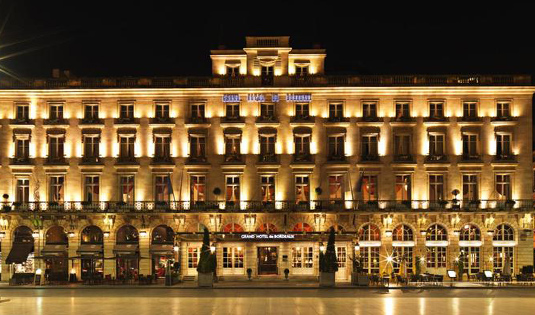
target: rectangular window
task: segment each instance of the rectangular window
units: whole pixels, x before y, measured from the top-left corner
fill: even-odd
[[[330,103],[329,106],[329,119],[332,120],[339,120],[343,118],[343,103]]]
[[[335,158],[340,159],[345,157],[344,149],[345,145],[345,139],[344,135],[330,135],[328,138],[329,157],[331,158]]]
[[[238,103],[226,103],[226,118],[229,119],[238,119],[240,116],[240,104]]]
[[[375,102],[366,102],[362,104],[363,118],[366,119],[376,119],[377,117],[377,103]]]
[[[501,102],[497,102],[497,117],[500,118],[510,118],[511,116],[511,109],[510,102],[499,101]]]
[[[98,104],[86,103],[88,104],[84,104],[84,119],[90,121],[99,119],[99,106]]]
[[[122,202],[131,204],[134,202],[135,198],[135,175],[120,175],[119,178],[119,190],[120,194],[119,199]]]
[[[98,135],[84,135],[84,157],[89,158],[95,158],[99,157],[99,145],[100,139]]]
[[[475,159],[479,158],[478,149],[478,136],[475,134],[466,134],[466,133],[462,135],[463,147],[463,158],[468,159]]]
[[[444,176],[442,175],[430,174],[429,177],[429,200],[434,201],[444,200]]]
[[[190,178],[190,201],[194,203],[207,201],[206,200],[206,176],[204,175],[191,175]]]
[[[478,117],[477,108],[477,102],[464,102],[463,105],[463,118],[468,119],[474,119]]]
[[[49,119],[52,120],[62,120],[63,118],[63,104],[61,103],[53,103],[49,104]]]
[[[509,264],[511,269],[509,274],[513,274],[514,266],[514,247],[493,247],[493,266],[495,270],[501,270],[504,268],[506,259],[507,260],[509,260]]]
[[[307,203],[310,199],[310,193],[309,176],[307,175],[296,175],[295,178],[295,187],[296,203]]]
[[[313,247],[293,247],[292,250],[292,268],[313,268]]]
[[[444,103],[442,102],[430,102],[429,105],[429,117],[432,118],[443,118],[444,116]]]
[[[60,159],[64,157],[64,136],[53,136],[49,135],[49,158],[54,159]]]
[[[378,135],[376,134],[373,134],[369,135],[363,135],[361,139],[362,143],[362,157],[365,159],[376,159],[378,156]]]
[[[511,134],[496,134],[496,153],[498,157],[505,158],[511,155]]]
[[[165,119],[170,117],[169,114],[169,103],[156,103],[155,106],[155,118]]]
[[[261,156],[274,155],[275,153],[275,135],[260,135],[260,154]]]
[[[89,202],[98,202],[99,200],[99,191],[100,193],[99,184],[99,176],[97,175],[86,175],[84,181],[84,201]]]
[[[378,183],[377,178],[378,179],[376,175],[363,175],[362,180],[362,197],[364,201],[373,201],[378,200],[377,181]]]
[[[363,264],[365,272],[369,273],[370,274],[377,274],[379,273],[380,265],[380,247],[361,247],[361,248],[360,252],[363,259]]]
[[[170,175],[156,175],[155,178],[155,201],[160,202],[168,202],[171,200],[172,188],[170,179]]]
[[[307,76],[309,73],[309,66],[297,66],[295,67],[296,71],[296,76]]]
[[[411,199],[411,175],[409,174],[403,174],[401,175],[396,175],[395,183],[395,187],[396,201],[410,201]]]
[[[445,150],[444,134],[431,133],[430,135],[429,133],[429,155],[432,156],[441,157],[439,156],[444,156],[445,152],[444,148]]]
[[[478,180],[477,175],[465,174],[462,176],[463,184],[463,200],[468,201],[474,201],[479,199],[478,192]]]
[[[510,200],[512,199],[511,190],[512,192],[511,185],[511,175],[507,174],[497,174],[495,178],[496,184],[496,188],[497,198],[500,200]]]
[[[226,75],[230,77],[234,77],[239,75],[239,65],[233,66],[228,66],[227,64],[226,69]]]
[[[19,103],[17,104],[16,105],[16,119],[20,121],[25,121],[29,120],[29,111],[30,107],[28,103]]]
[[[228,155],[239,155],[240,153],[240,146],[241,140],[239,136],[230,135],[226,135],[225,138],[225,154]]]
[[[406,158],[410,156],[410,149],[411,139],[410,135],[406,134],[396,134],[394,138],[394,153],[396,157],[401,158]]]
[[[135,151],[134,153],[135,147],[135,137],[129,136],[120,136],[120,149],[119,156],[122,158],[134,158],[135,156]]]
[[[305,156],[310,155],[310,135],[295,135],[295,153],[296,155]]]
[[[308,119],[310,115],[309,112],[309,104],[307,103],[296,103],[295,106],[295,117],[298,119]]]
[[[329,175],[329,199],[332,200],[343,200],[344,198],[343,183],[343,175]]]
[[[29,179],[23,178],[18,178],[17,181],[16,202],[23,203],[28,203],[29,201]]]
[[[120,118],[123,119],[133,119],[134,117],[134,104],[132,103],[122,103],[124,104],[120,104]]]
[[[205,136],[194,135],[190,135],[190,157],[195,158],[205,158],[206,150],[206,140]]]
[[[49,201],[52,202],[63,202],[64,200],[64,184],[65,178],[62,174],[61,176],[50,176],[49,181]]]
[[[16,138],[15,143],[15,158],[20,159],[28,159],[29,157],[29,146],[30,142],[29,138]]]
[[[392,262],[393,268],[395,273],[402,273],[407,274],[412,273],[413,263],[413,247],[402,247],[394,246],[392,254]],[[404,270],[401,268],[404,267]]]
[[[446,268],[447,262],[447,247],[427,247],[427,268]]]
[[[265,120],[273,120],[275,117],[275,105],[272,103],[261,103],[260,106],[260,117]]]
[[[238,175],[229,175],[227,176],[226,177],[226,201],[229,202],[233,202],[235,203],[240,201],[240,176]]]
[[[223,247],[223,268],[226,269],[243,269],[244,265],[244,251],[242,247]]]
[[[205,119],[205,104],[201,103],[197,103],[195,104],[191,104],[191,118],[194,119],[198,119],[202,120]]]
[[[188,247],[187,257],[188,261],[188,268],[192,269],[196,269],[197,268],[200,255],[200,248],[196,247]]]
[[[169,135],[165,135],[165,136],[161,135],[157,135],[156,137],[155,135],[155,149],[154,156],[158,158],[169,158],[170,156],[170,141],[171,139]]]
[[[463,264],[464,262],[464,268],[468,270],[469,274],[476,274],[481,271],[480,270],[480,248],[478,247],[460,247],[460,250],[462,254]]]
[[[396,102],[395,107],[395,116],[397,120],[410,118],[410,103],[408,102]]]
[[[261,187],[262,201],[265,202],[274,202],[275,200],[275,176],[273,175],[262,175],[261,178]]]

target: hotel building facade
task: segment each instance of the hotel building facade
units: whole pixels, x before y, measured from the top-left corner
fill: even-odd
[[[411,271],[417,258],[422,262],[422,272],[445,274],[462,252],[469,274],[485,270],[502,270],[508,259],[514,274],[533,263],[533,212],[532,99],[535,89],[529,76],[329,76],[324,73],[324,49],[292,49],[288,37],[247,37],[245,49],[211,51],[212,77],[154,78],[75,78],[62,75],[50,79],[19,81],[0,79],[0,192],[3,211],[0,215],[1,281],[8,281],[17,274],[32,276],[40,268],[51,280],[64,281],[71,272],[81,280],[94,276],[119,279],[159,273],[170,262],[176,262],[183,279],[195,279],[204,227],[210,230],[218,261],[217,274],[224,279],[246,276],[249,267],[254,277],[270,276],[283,277],[285,268],[290,270],[290,277],[317,277],[319,252],[331,227],[336,231],[336,248],[339,262],[338,281],[349,281],[353,256],[361,256],[368,273]]]

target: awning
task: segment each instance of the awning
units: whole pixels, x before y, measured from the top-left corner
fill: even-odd
[[[59,244],[61,245],[45,245],[41,251],[41,256],[44,257],[52,257],[65,256],[67,251],[67,245],[63,245]]]
[[[84,244],[80,245],[77,251],[77,253],[81,255],[82,256],[102,256],[103,254],[103,245],[97,244]]]
[[[13,243],[13,245],[6,259],[6,263],[8,264],[12,264],[13,263],[18,264],[26,262],[27,259],[29,255],[32,251],[34,245],[33,242],[28,242],[20,243],[16,242],[18,243]]]
[[[150,246],[150,253],[153,254],[165,256],[174,255],[174,249],[172,244],[154,244]]]
[[[113,251],[116,256],[138,256],[139,254],[139,245],[137,244],[118,244],[114,247]]]

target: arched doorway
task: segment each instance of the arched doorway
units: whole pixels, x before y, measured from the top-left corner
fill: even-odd
[[[172,228],[166,225],[159,225],[153,229],[152,233],[150,250],[152,258],[152,274],[159,278],[165,278],[165,275],[170,271],[169,269],[176,259],[174,249],[174,238],[175,234]]]
[[[77,252],[81,258],[81,277],[83,281],[88,281],[99,280],[103,278],[104,266],[103,252],[104,236],[102,230],[96,226],[92,225],[84,228],[81,233],[81,244]]]
[[[138,279],[139,271],[139,234],[136,228],[131,225],[125,225],[118,230],[116,236],[116,244],[114,249],[114,253],[116,258],[116,273],[117,279],[125,282],[130,281],[135,281]]]
[[[45,236],[45,245],[41,251],[41,255],[45,264],[45,270],[44,277],[47,282],[64,282],[68,281],[68,255],[67,251],[68,245],[68,238],[62,226],[54,226],[49,228]]]
[[[34,238],[32,235],[32,230],[26,226],[19,226],[14,230],[12,247],[5,262],[13,265],[13,279],[17,284],[32,283],[35,272],[34,247]]]

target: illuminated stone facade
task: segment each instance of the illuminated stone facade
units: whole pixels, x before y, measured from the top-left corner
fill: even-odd
[[[338,230],[337,243],[341,267],[336,279],[348,282],[353,254],[361,255],[369,272],[390,272],[410,265],[421,256],[424,272],[445,274],[463,249],[472,274],[484,270],[501,269],[510,255],[514,273],[533,263],[532,140],[532,96],[535,89],[527,76],[355,76],[333,77],[324,75],[324,49],[291,49],[288,37],[249,38],[243,50],[212,50],[213,77],[200,78],[79,79],[61,78],[20,83],[0,79],[0,194],[5,195],[0,221],[3,282],[10,279],[18,265],[5,263],[16,242],[15,230],[22,226],[20,241],[33,239],[37,268],[74,271],[78,277],[87,277],[88,268],[115,279],[126,269],[145,275],[158,272],[157,263],[180,259],[181,276],[189,279],[196,274],[195,267],[203,226],[212,231],[218,258],[218,276],[244,278],[249,267],[255,277],[271,273],[283,277],[285,267],[294,275],[317,277],[320,243],[326,241],[325,232],[332,226]],[[66,253],[46,254],[52,244],[65,244],[65,239],[46,232],[58,224],[68,236]],[[296,234],[292,240],[269,239],[252,241],[242,239],[248,233],[264,235]],[[153,230],[163,224],[177,233],[172,238]],[[52,263],[54,256],[69,257],[68,266]],[[100,227],[94,231],[82,231],[92,225]]]

